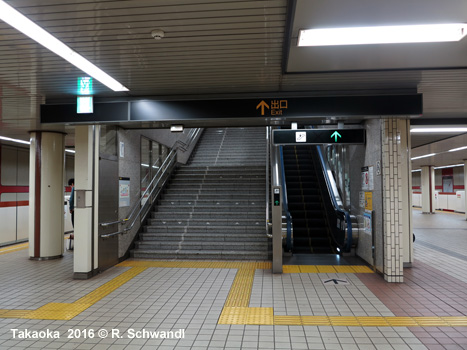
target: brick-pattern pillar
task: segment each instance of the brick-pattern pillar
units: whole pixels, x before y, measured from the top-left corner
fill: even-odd
[[[401,154],[408,151],[401,146],[401,133],[398,127],[398,122],[406,122],[395,119],[385,119],[382,125],[382,141],[383,145],[382,160],[383,190],[383,209],[384,257],[384,277],[387,282],[403,282],[403,205],[402,191],[404,171],[402,171]]]

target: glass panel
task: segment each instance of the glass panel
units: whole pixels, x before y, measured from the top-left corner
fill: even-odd
[[[140,167],[141,189],[141,196],[145,192],[151,180],[151,173],[150,168],[151,160],[151,156],[150,152],[151,142],[149,139],[142,137],[141,140],[141,162]],[[145,201],[144,198],[141,205],[144,205]]]
[[[117,156],[117,128],[113,126],[107,126],[103,125],[100,129],[100,153],[103,154]]]

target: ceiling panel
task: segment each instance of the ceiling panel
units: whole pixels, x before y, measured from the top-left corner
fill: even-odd
[[[405,69],[397,71],[367,71],[373,67],[368,52],[363,50],[316,52],[311,55],[298,51],[306,72],[288,73],[283,71],[285,53],[294,45],[298,24],[290,23],[288,9],[296,2],[283,0],[256,1],[198,0],[138,0],[126,1],[84,0],[9,0],[9,4],[21,11],[130,89],[129,93],[115,93],[94,80],[94,94],[97,99],[137,98],[151,96],[162,99],[221,98],[286,94],[292,96],[405,92],[421,92],[424,97],[424,118],[467,117],[467,69],[452,69],[452,60],[464,64],[466,44],[451,54],[443,48],[438,58],[426,53],[416,54],[399,47],[391,52],[377,52],[381,64],[395,64]],[[0,135],[28,139],[28,131],[42,127],[38,121],[38,105],[47,101],[69,101],[75,97],[78,77],[86,75],[0,20]],[[467,21],[467,3],[463,0],[451,0],[448,5],[438,0],[391,1],[375,0],[346,0],[308,1],[298,0],[296,16],[311,20],[316,25],[352,24],[365,19],[368,24],[380,24],[395,20],[402,23],[411,20]],[[421,59],[442,59],[436,70],[410,69],[423,65]],[[332,71],[342,69],[343,52],[350,58],[343,63],[357,67],[363,67],[365,71],[345,72]],[[68,132],[67,145],[73,144],[73,128],[65,126],[43,126]],[[158,28],[165,30],[165,37],[161,40],[154,40],[149,33]],[[317,64],[332,66],[329,72],[309,73]],[[286,37],[291,24],[291,38]]]

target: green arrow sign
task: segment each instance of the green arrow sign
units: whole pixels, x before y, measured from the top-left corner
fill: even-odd
[[[331,136],[332,139],[334,137],[335,138],[335,142],[337,142],[338,137],[341,138],[340,132],[339,134],[336,130]]]

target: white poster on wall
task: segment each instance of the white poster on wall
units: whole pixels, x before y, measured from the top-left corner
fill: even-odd
[[[361,208],[365,208],[365,192],[363,191],[359,191],[359,207]]]
[[[130,178],[126,178],[120,177],[119,180],[119,207],[126,207],[130,206]]]
[[[366,191],[370,191],[374,190],[374,173],[373,175],[374,167],[372,166],[368,166],[366,167],[362,167],[361,170],[361,178],[362,190]]]

